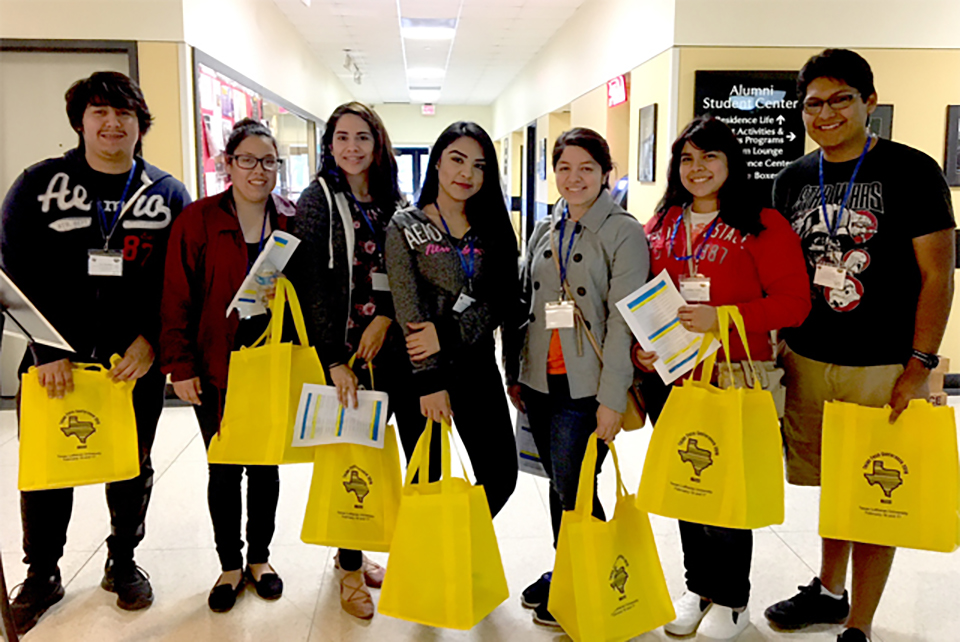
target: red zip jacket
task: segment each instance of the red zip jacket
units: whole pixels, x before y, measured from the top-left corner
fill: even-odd
[[[811,308],[810,287],[799,237],[781,214],[774,209],[762,209],[761,222],[765,229],[758,235],[744,235],[720,221],[703,250],[697,271],[710,279],[710,306],[736,305],[743,317],[752,357],[757,361],[769,360],[773,357],[768,332],[787,327],[797,327],[804,321]],[[673,256],[687,256],[686,226],[681,224],[674,241],[675,249],[671,247],[670,238],[683,209],[674,206],[666,214],[661,225],[655,231],[657,216],[646,224],[651,257],[651,268],[654,275],[666,269],[677,287],[681,277],[689,275],[688,261],[676,260]],[[740,361],[747,357],[736,330],[731,331],[731,360]],[[691,243],[695,251],[709,226]]]
[[[227,318],[226,311],[246,276],[248,267],[248,252],[240,225],[232,206],[232,189],[224,193],[204,198],[185,208],[174,224],[168,245],[161,311],[160,358],[161,370],[176,382],[198,377],[222,390],[226,389],[229,358],[234,345],[239,319],[236,310]],[[273,228],[285,231],[292,216],[293,205],[286,201],[281,209],[291,214],[278,214],[273,199],[280,198],[275,195],[267,202]]]

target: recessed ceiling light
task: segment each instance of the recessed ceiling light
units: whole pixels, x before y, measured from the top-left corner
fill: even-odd
[[[401,18],[401,33],[404,38],[414,40],[451,40],[455,37],[457,24],[457,19],[431,19]]]
[[[427,79],[439,79],[445,77],[445,70],[438,67],[421,67],[417,68],[411,68],[407,70],[407,74],[408,78]]]
[[[440,96],[440,91],[437,89],[410,89],[409,92],[411,102],[424,104],[437,102]]]

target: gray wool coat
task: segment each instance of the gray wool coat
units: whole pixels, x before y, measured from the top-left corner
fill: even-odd
[[[633,368],[630,357],[631,332],[614,304],[642,286],[648,279],[650,266],[648,245],[643,227],[637,219],[614,203],[609,190],[603,190],[591,209],[580,219],[567,270],[567,280],[576,301],[603,351],[603,364],[597,357],[586,336],[578,338],[576,328],[559,330],[571,396],[577,398],[596,396],[600,403],[618,412],[625,412],[627,404],[626,392],[633,379]],[[521,279],[523,303],[528,312],[520,360],[519,382],[541,393],[548,393],[547,361],[552,331],[545,328],[545,303],[559,301],[561,292],[560,279],[553,255],[550,226],[554,226],[554,237],[559,243],[559,223],[566,207],[561,199],[553,209],[553,214],[537,223],[529,242]],[[567,220],[565,244],[572,226]]]

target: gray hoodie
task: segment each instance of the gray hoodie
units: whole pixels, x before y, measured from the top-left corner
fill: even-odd
[[[421,396],[446,389],[446,377],[453,375],[450,365],[467,350],[487,343],[493,356],[493,331],[502,324],[518,299],[518,283],[516,272],[496,274],[483,239],[471,227],[461,240],[451,237],[434,225],[423,211],[413,206],[396,212],[388,225],[385,251],[388,274],[398,323],[406,335],[411,333],[407,323],[431,321],[436,325],[441,351],[425,360],[413,363],[415,384]],[[469,262],[470,242],[474,244],[474,277],[469,285],[457,252],[461,253]],[[468,291],[475,301],[460,313],[454,312],[454,306],[461,293]]]

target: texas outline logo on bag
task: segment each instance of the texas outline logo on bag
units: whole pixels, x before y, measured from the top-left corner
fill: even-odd
[[[373,482],[371,476],[354,464],[347,469],[343,475],[344,480],[342,483],[347,494],[354,493],[357,503],[354,508],[363,508],[364,499],[370,494],[370,486]]]
[[[892,493],[906,483],[903,476],[909,474],[909,470],[902,458],[895,454],[886,452],[880,452],[868,458],[862,468],[866,471],[863,475],[869,486],[879,486],[886,498],[879,501],[884,504],[893,504]]]
[[[67,438],[76,437],[79,442],[77,449],[86,449],[88,440],[93,434],[97,432],[96,426],[100,425],[100,420],[91,412],[83,410],[69,411],[60,421],[60,429]]]
[[[629,562],[624,556],[618,555],[610,574],[611,588],[617,591],[621,594],[620,600],[626,599],[625,590],[626,584],[629,578],[629,574],[626,569],[629,567]]]
[[[691,464],[696,477],[691,479],[691,481],[700,482],[700,477],[704,470],[705,470],[714,464],[714,454],[719,455],[719,450],[714,440],[708,434],[701,432],[695,432],[686,434],[681,440],[679,445],[683,446],[685,440],[686,442],[686,448],[677,451],[682,462]],[[711,442],[714,451],[712,452],[699,446],[699,437],[704,437]]]

